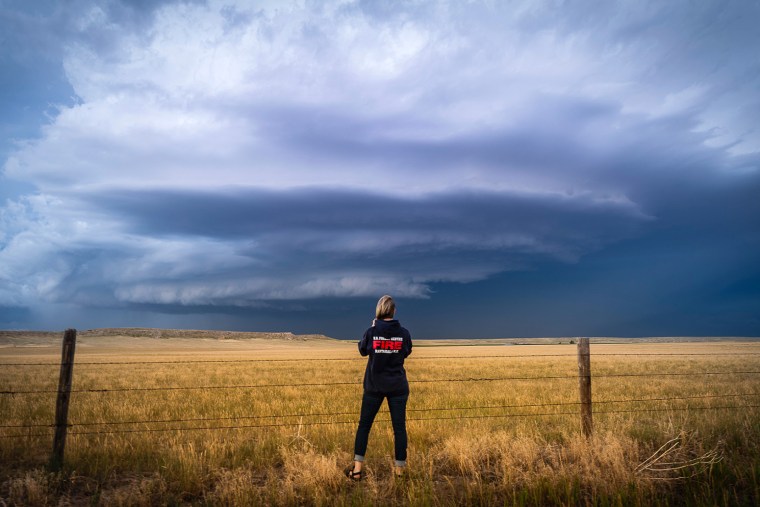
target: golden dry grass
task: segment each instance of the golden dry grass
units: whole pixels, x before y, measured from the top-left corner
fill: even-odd
[[[78,346],[73,389],[132,388],[347,382],[354,385],[73,393],[69,417],[72,433],[152,429],[161,431],[69,435],[64,474],[44,472],[51,445],[50,429],[3,429],[4,434],[46,435],[0,439],[0,499],[8,505],[56,505],[60,503],[117,505],[194,504],[227,505],[335,505],[634,504],[756,504],[760,499],[760,409],[760,395],[759,374],[706,375],[702,372],[760,371],[760,344],[750,342],[592,344],[595,436],[589,440],[579,435],[577,364],[574,345],[417,347],[406,364],[412,391],[409,404],[409,473],[403,481],[392,477],[392,436],[386,408],[381,411],[369,441],[367,480],[352,485],[340,473],[351,458],[354,432],[359,408],[364,361],[357,357],[354,343],[312,342],[117,339],[85,340]],[[0,395],[3,425],[50,424],[53,420],[55,394]],[[56,390],[58,366],[4,366],[0,368],[0,390]],[[57,362],[59,349],[46,345],[0,349],[0,362]],[[673,471],[636,470],[637,466],[673,436],[680,444],[666,460],[689,465]],[[86,362],[215,360],[226,361],[241,359],[304,359],[296,362],[250,362],[105,365],[81,364]],[[422,380],[548,376],[571,378],[426,383]],[[616,400],[711,395],[716,397],[612,404]],[[715,450],[722,460],[710,466],[694,460]],[[158,421],[197,418],[193,421],[96,425],[118,421]],[[604,377],[623,374],[688,373],[682,376]],[[173,428],[228,427],[240,428],[162,431]],[[603,354],[681,354],[705,354],[693,356]],[[308,361],[317,358],[343,358],[347,361]]]

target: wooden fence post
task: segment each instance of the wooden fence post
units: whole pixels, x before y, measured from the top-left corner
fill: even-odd
[[[591,383],[590,353],[589,338],[580,338],[577,345],[578,355],[579,381],[580,398],[581,420],[582,432],[585,437],[591,437],[593,427],[592,420],[592,406]]]
[[[76,341],[76,329],[68,329],[64,332],[58,391],[56,405],[55,428],[55,432],[53,444],[53,450],[50,462],[50,469],[53,471],[59,471],[63,467],[64,455],[68,424],[67,418],[72,384],[74,357]]]

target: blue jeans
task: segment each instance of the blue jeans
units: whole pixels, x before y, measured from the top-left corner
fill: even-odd
[[[354,451],[355,455],[355,461],[364,461],[369,435],[374,419],[382,404],[383,399],[387,397],[394,434],[394,442],[396,466],[404,467],[406,463],[407,453],[406,408],[408,393],[396,396],[388,396],[365,392],[363,396],[359,423],[356,434]]]

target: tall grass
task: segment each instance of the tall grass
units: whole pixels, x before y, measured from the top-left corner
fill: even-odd
[[[0,498],[8,505],[102,504],[107,505],[203,504],[218,505],[364,505],[542,505],[759,504],[760,496],[760,408],[760,396],[604,404],[611,400],[760,393],[760,374],[704,375],[700,372],[760,370],[759,346],[751,343],[692,344],[592,345],[592,360],[595,434],[590,440],[579,435],[578,405],[551,405],[577,402],[578,379],[422,383],[415,379],[571,376],[578,374],[573,346],[475,347],[418,347],[406,364],[412,390],[409,405],[409,466],[406,478],[397,479],[392,474],[393,441],[386,407],[381,411],[370,438],[366,480],[354,485],[340,474],[350,461],[361,392],[364,361],[103,365],[75,365],[74,389],[302,383],[356,381],[354,385],[234,389],[73,393],[70,410],[71,432],[283,424],[267,427],[68,435],[65,472],[51,475],[45,471],[52,435],[51,429],[3,429],[4,434],[47,435],[0,439]],[[295,345],[277,350],[206,351],[203,355],[184,352],[180,359],[208,359],[356,357],[353,345],[325,343],[306,347]],[[52,423],[55,394],[0,396],[0,410],[4,425]],[[2,366],[0,384],[9,390],[56,389],[57,367]],[[164,349],[149,351],[114,350],[105,355],[95,347],[78,351],[77,361],[169,361],[178,358],[168,341]],[[674,436],[678,445],[667,458],[673,471],[636,470],[638,465]],[[4,349],[1,362],[56,360],[52,351],[25,352],[20,349]],[[732,353],[728,355],[685,356],[604,356],[599,353],[639,353]],[[209,418],[227,419],[82,426],[76,423]],[[687,376],[603,377],[606,373],[692,373]],[[714,451],[721,459],[715,464],[700,463],[698,458]],[[531,404],[547,404],[533,407],[473,408]],[[567,357],[534,357],[530,354],[563,354]],[[455,356],[449,359],[424,360],[431,356]],[[521,357],[470,357],[510,354]],[[740,405],[744,408],[697,409]]]

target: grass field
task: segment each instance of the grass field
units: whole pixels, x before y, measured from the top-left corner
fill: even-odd
[[[382,409],[370,438],[367,480],[354,485],[341,475],[342,468],[350,462],[364,366],[353,344],[328,340],[270,340],[152,339],[110,337],[81,339],[77,351],[73,389],[145,389],[72,393],[65,470],[59,474],[46,473],[53,431],[49,428],[3,428],[0,434],[27,436],[0,439],[0,499],[6,505],[140,505],[173,504],[228,505],[578,505],[760,505],[760,395],[760,373],[704,374],[760,371],[760,343],[740,342],[591,344],[595,434],[589,440],[580,435],[576,349],[574,345],[476,346],[418,346],[406,364],[412,390],[408,409],[409,465],[407,477],[395,480],[392,473],[392,435],[386,407]],[[3,426],[53,423],[55,393],[0,395]],[[0,391],[56,390],[59,366],[5,366],[0,367]],[[58,362],[60,347],[42,340],[33,346],[0,347],[0,363]],[[166,387],[338,383],[350,384],[155,391]],[[250,359],[300,359],[288,361],[141,364],[153,361],[229,361]],[[639,466],[670,440],[669,452],[647,467]],[[680,398],[622,403],[621,399]],[[320,358],[342,358],[346,361],[313,361]],[[137,364],[82,364],[125,361]],[[512,380],[467,380],[506,377]],[[438,378],[461,381],[424,382]]]

